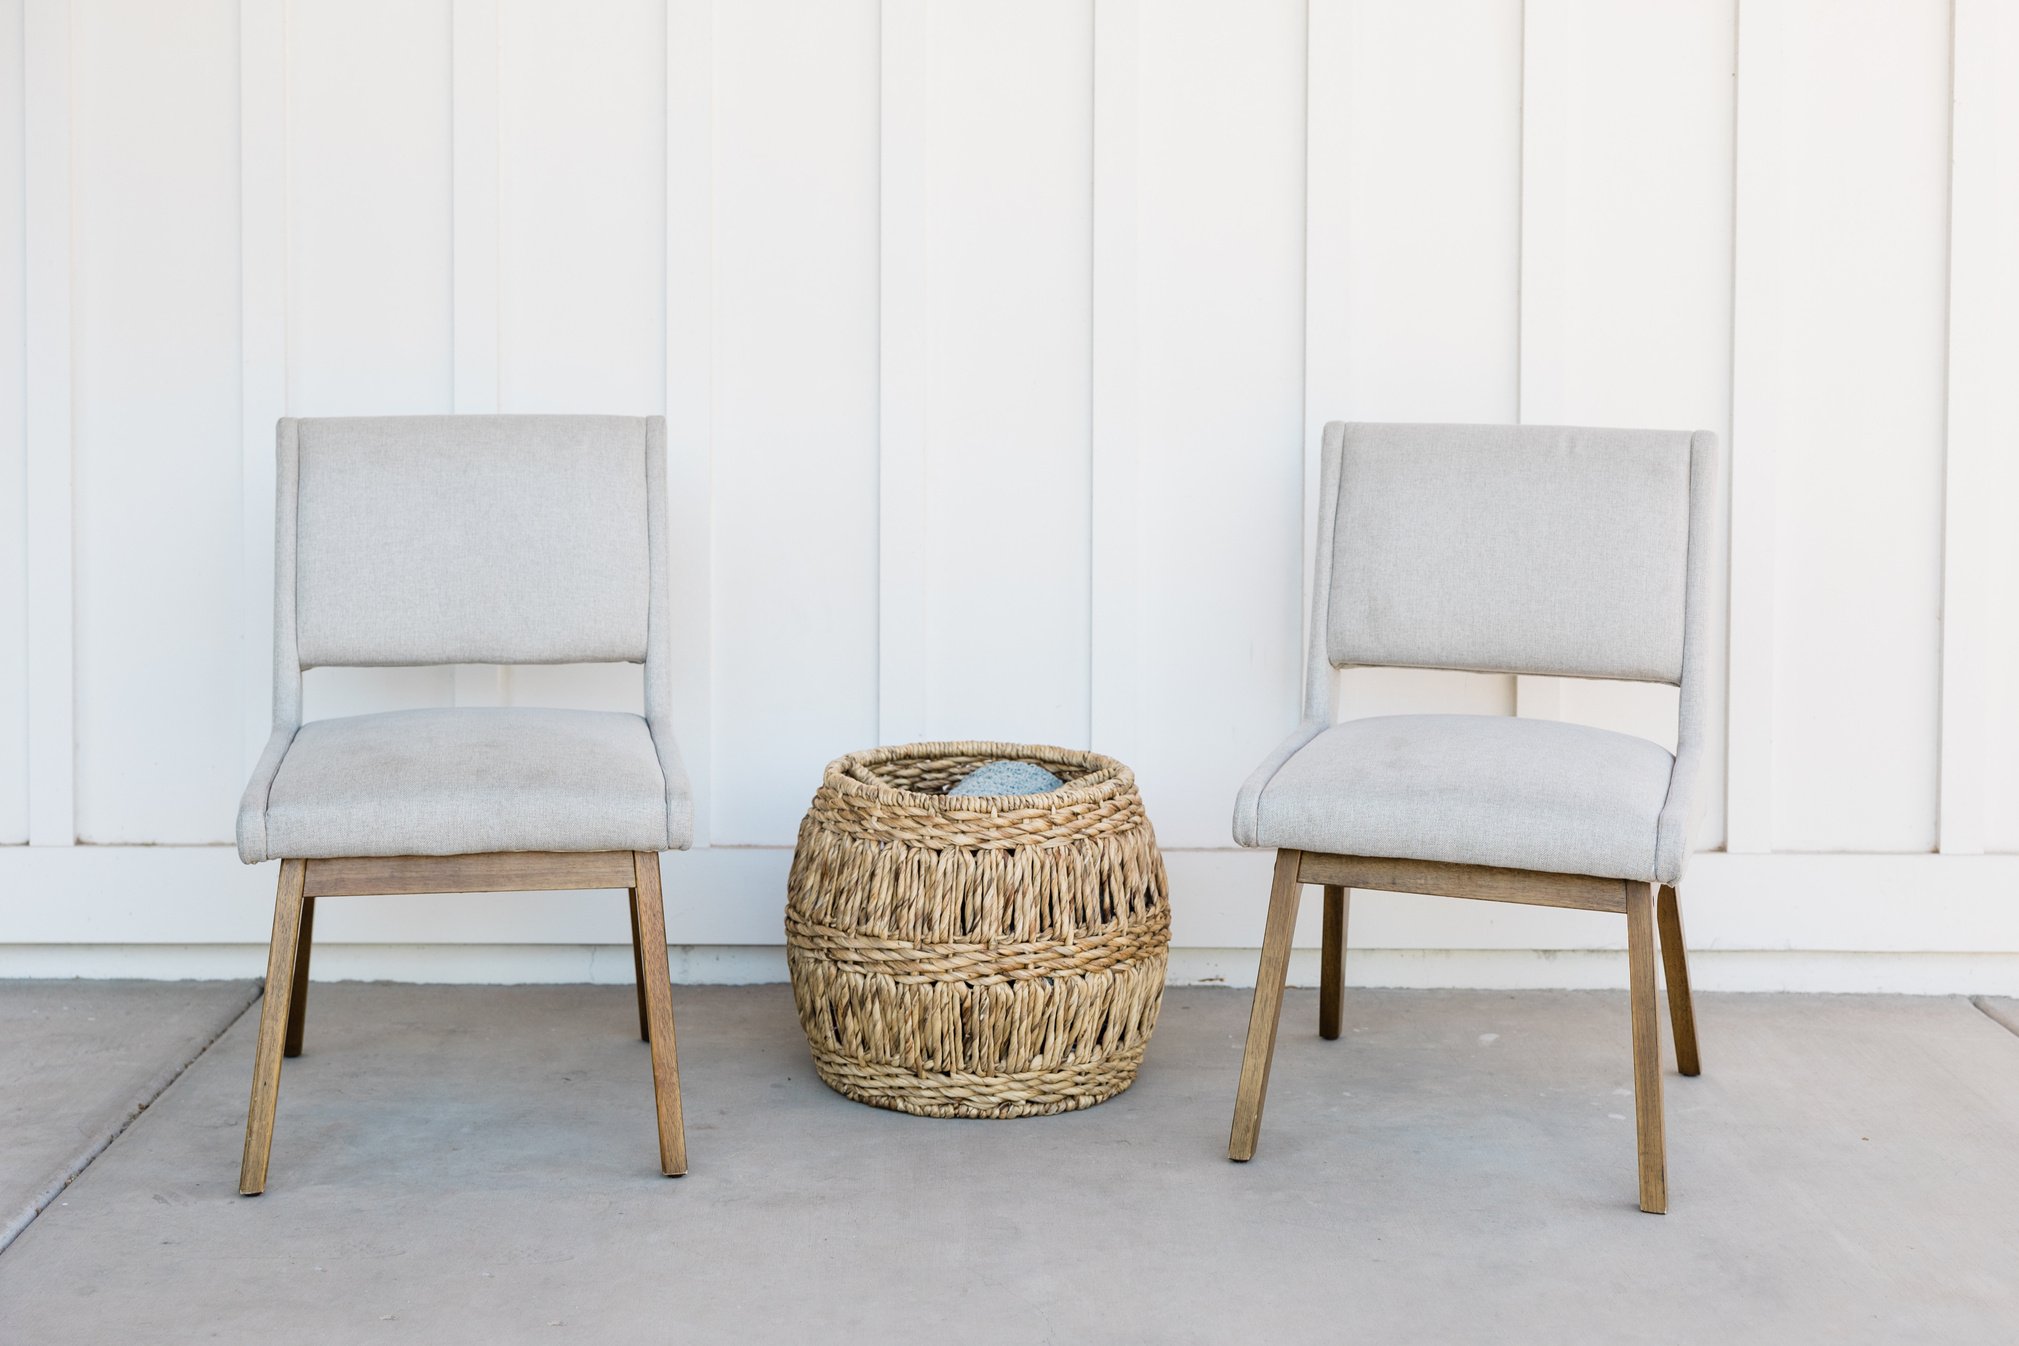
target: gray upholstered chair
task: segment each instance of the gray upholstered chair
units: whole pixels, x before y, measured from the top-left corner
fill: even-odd
[[[1676,888],[1686,864],[1706,730],[1711,559],[1718,513],[1719,456],[1714,434],[1518,426],[1330,425],[1325,430],[1303,724],[1250,777],[1236,801],[1236,842],[1278,851],[1229,1151],[1232,1160],[1250,1160],[1256,1144],[1302,884],[1324,886],[1320,1035],[1339,1036],[1348,892],[1355,887],[1579,908],[1626,915],[1641,1208],[1658,1214],[1667,1206],[1654,958],[1659,923],[1679,1067],[1688,1076],[1699,1066]],[[1347,666],[1395,666],[1646,681],[1679,686],[1678,752],[1635,737],[1562,722],[1492,716],[1400,715],[1333,723],[1333,671]]]
[[[663,1172],[686,1170],[658,853],[691,843],[691,794],[672,735],[664,419],[573,416],[469,416],[281,420],[278,429],[274,730],[242,801],[236,833],[244,862],[282,861],[241,1174],[242,1193],[264,1190],[282,1058],[300,1052],[316,898],[337,895],[600,888],[629,889],[641,1036],[650,1044]],[[642,662],[645,714],[525,708],[427,708],[301,723],[303,670],[316,666]]]

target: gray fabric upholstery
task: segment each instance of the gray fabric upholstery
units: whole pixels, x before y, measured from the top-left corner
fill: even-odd
[[[1667,796],[1673,760],[1667,750],[1647,740],[1574,724],[1499,716],[1409,715],[1355,719],[1324,730],[1288,757],[1259,790],[1253,845],[1355,855],[1419,859],[1643,880],[1656,878],[1658,819]]]
[[[672,849],[686,849],[691,843],[693,828],[693,804],[672,721],[673,699],[671,642],[670,557],[667,511],[666,427],[662,416],[646,418],[646,508],[648,524],[650,576],[647,645],[643,670],[643,694],[645,717],[655,745],[665,783],[669,833]]]
[[[1713,576],[1721,538],[1720,459],[1715,435],[1541,427],[1326,425],[1324,429],[1303,722],[1247,780],[1236,800],[1233,835],[1240,845],[1490,864],[1676,883],[1687,865],[1707,733]],[[1390,717],[1333,727],[1334,668],[1351,664],[1385,664],[1660,681],[1680,685],[1677,754],[1633,738],[1567,725],[1476,717]],[[1453,755],[1477,754],[1478,783],[1453,779],[1449,796],[1418,790],[1422,821],[1409,827],[1377,795],[1412,788],[1446,768]],[[1601,800],[1557,772],[1592,771],[1620,796]],[[1640,815],[1648,809],[1644,771],[1665,763],[1644,839]],[[1495,824],[1486,780],[1505,792],[1498,805],[1520,837]],[[1347,760],[1356,746],[1386,752],[1387,766]],[[1536,753],[1531,773],[1515,770],[1509,754]],[[1469,842],[1450,831],[1459,815],[1478,833]],[[1438,729],[1410,727],[1422,720],[1454,722]],[[1424,752],[1413,769],[1396,756]],[[1628,864],[1644,840],[1652,851]]]
[[[1346,427],[1337,499],[1327,647],[1334,665],[1412,666],[1678,682],[1681,676],[1691,445],[1689,433],[1508,426],[1352,425]]]
[[[1713,679],[1711,618],[1716,557],[1723,553],[1721,467],[1716,435],[1700,431],[1691,436],[1690,521],[1685,589],[1685,644],[1679,699],[1676,764],[1661,821],[1656,875],[1663,883],[1676,883],[1686,867],[1700,799],[1698,787],[1708,740],[1709,697]]]
[[[664,418],[487,416],[282,420],[277,428],[273,731],[240,804],[237,839],[243,860],[507,850],[681,849],[692,843],[692,799],[673,732]],[[645,717],[522,709],[424,711],[302,725],[302,669],[325,664],[553,663],[643,660]]]
[[[543,850],[660,850],[679,847],[688,839],[669,832],[668,789],[654,741],[641,716],[611,712],[523,708],[446,708],[402,711],[311,722],[297,732],[272,783],[261,823],[268,855],[302,858]]]
[[[242,860],[247,863],[257,863],[280,856],[270,848],[266,824],[266,811],[273,784],[297,730],[295,725],[275,728],[255,766],[251,779],[242,797],[237,819],[236,836]]]
[[[642,661],[646,655],[650,582],[646,426],[641,418],[566,416],[445,416],[306,420],[299,423],[299,492],[297,502],[297,637],[301,666]]]

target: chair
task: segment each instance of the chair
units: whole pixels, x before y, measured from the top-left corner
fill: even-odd
[[[241,803],[236,834],[244,862],[281,861],[240,1183],[247,1196],[264,1190],[282,1060],[301,1052],[316,899],[345,895],[609,888],[628,889],[641,1036],[650,1044],[662,1172],[675,1177],[686,1168],[658,854],[691,843],[691,796],[671,730],[664,420],[573,415],[286,419],[278,422],[274,730]],[[427,708],[301,723],[303,670],[315,667],[598,662],[643,662],[645,715],[535,708]]]
[[[1688,856],[1696,780],[1705,748],[1711,560],[1718,508],[1719,455],[1714,434],[1521,426],[1331,425],[1325,427],[1303,724],[1247,780],[1236,802],[1235,841],[1278,851],[1229,1149],[1231,1160],[1249,1161],[1256,1148],[1302,884],[1323,885],[1320,1036],[1339,1036],[1349,890],[1363,888],[1567,907],[1626,915],[1641,1209],[1660,1214],[1667,1203],[1654,964],[1658,925],[1680,1073],[1697,1075],[1699,1063],[1677,891]],[[1396,666],[1647,681],[1679,686],[1678,752],[1643,739],[1567,723],[1493,716],[1399,715],[1333,723],[1333,669],[1351,666]]]

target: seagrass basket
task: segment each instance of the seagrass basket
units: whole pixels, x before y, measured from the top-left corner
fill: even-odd
[[[832,1089],[866,1104],[927,1116],[997,1118],[1056,1113],[1092,1106],[1129,1087],[1158,1017],[1170,932],[1167,877],[1131,771],[1113,758],[1060,748],[987,742],[939,742],[873,749],[830,763],[800,828],[788,885],[786,936],[793,993],[817,1071]],[[944,792],[976,766],[1002,758],[1037,763],[1067,783],[1043,796],[950,797]]]

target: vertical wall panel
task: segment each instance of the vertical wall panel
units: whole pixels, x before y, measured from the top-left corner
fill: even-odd
[[[2018,15],[1992,0],[1647,0],[1337,0],[985,1],[621,0],[585,8],[516,0],[198,0],[170,11],[133,0],[0,0],[0,174],[0,538],[0,822],[0,841],[219,842],[266,718],[272,420],[278,415],[514,409],[669,413],[683,740],[718,843],[784,846],[821,762],[855,744],[952,733],[1094,743],[1136,764],[1168,845],[1225,846],[1228,796],[1296,715],[1318,428],[1330,417],[1645,424],[1729,429],[1733,489],[1728,748],[1728,842],[1734,850],[2019,850],[2019,589],[2019,531],[1999,526],[2019,487]],[[1340,678],[1343,715],[1438,709],[1553,715],[1669,738],[1675,695],[1639,686],[1363,669]],[[636,707],[636,668],[314,671],[311,715],[473,701]]]
[[[1142,6],[1135,0],[1100,0],[1093,7],[1090,397],[1089,742],[1109,754],[1137,763],[1142,721],[1138,710],[1146,661],[1142,637],[1144,590],[1141,495],[1144,484],[1141,298]]]
[[[445,0],[295,0],[288,18],[289,242],[289,409],[297,415],[411,414],[447,412],[453,395],[449,7]]]
[[[695,785],[694,826],[696,845],[708,845],[713,837],[713,636],[715,251],[715,0],[669,0],[664,17],[664,335],[663,404],[667,420],[669,555],[669,608],[673,625],[672,715],[688,772]]]
[[[1735,103],[1734,185],[1732,436],[1728,448],[1728,599],[1726,711],[1726,847],[1733,853],[1761,853],[1773,849],[1773,740],[1775,703],[1776,511],[1783,402],[1777,362],[1760,354],[1774,351],[1783,307],[1782,270],[1779,265],[1780,197],[1788,135],[1783,90],[1788,22],[1784,6],[1769,2],[1740,5],[1736,22],[1739,72]]]
[[[1144,6],[1141,31],[1140,194],[1140,627],[1139,738],[1133,760],[1165,846],[1228,846],[1232,798],[1242,779],[1297,722],[1300,691],[1302,410],[1304,6],[1293,0],[1237,8],[1189,2]]]
[[[72,279],[76,541],[77,831],[85,842],[214,842],[230,836],[242,762],[238,664],[240,439],[238,388],[237,5],[225,0],[167,8],[134,0],[83,0],[74,10],[73,191],[75,264]]]
[[[451,24],[448,0],[295,0],[287,15],[288,208],[288,403],[292,415],[447,413],[453,406]],[[330,669],[316,671],[305,683],[305,713],[312,717],[451,703],[454,683],[449,669]]]
[[[1747,455],[1750,436],[1772,436],[1778,480],[1772,491],[1772,843],[1779,850],[1919,851],[1935,845],[1948,163],[1949,36],[1947,7],[1910,0],[1853,7],[1801,0],[1748,0],[1746,31],[1779,29],[1756,48],[1741,33],[1740,156],[1746,160],[1751,137],[1773,138],[1741,180],[1734,453]]]
[[[1309,45],[1308,260],[1305,445],[1306,538],[1314,515],[1318,437],[1328,419],[1510,422],[1517,418],[1521,137],[1521,5],[1503,0],[1460,0],[1431,6],[1407,0],[1311,0]],[[1341,717],[1420,710],[1509,713],[1513,680],[1502,676],[1358,669],[1340,679]]]
[[[886,456],[885,470],[918,470],[917,509],[891,508],[897,498],[885,489],[883,565],[916,571],[914,604],[884,606],[884,675],[904,681],[902,696],[885,691],[883,734],[1027,739],[1075,744],[1086,740],[1089,712],[1089,603],[1091,155],[1091,12],[1086,0],[1049,0],[1045,3],[886,7],[886,62],[893,49],[889,24],[905,29],[898,46],[917,68],[885,71],[886,80],[910,88],[909,100],[885,103],[884,116],[916,119],[885,131],[886,157],[893,138],[914,148],[900,170],[915,191],[900,207],[922,213],[892,226],[916,242],[914,255],[893,257],[891,235],[885,237],[885,340],[910,351],[911,366],[885,370],[884,424],[910,419],[917,453],[902,466]]]
[[[1600,0],[1528,0],[1524,13],[1521,419],[1528,423],[1710,429],[1729,442],[1734,4],[1668,0],[1627,7]],[[1549,689],[1557,716],[1675,744],[1677,693],[1659,685],[1523,678]],[[1700,842],[1714,846],[1722,837],[1723,730],[1714,713]],[[1710,627],[1717,642],[1709,666],[1723,667],[1723,584],[1719,582]]]
[[[238,107],[240,513],[240,762],[248,776],[272,732],[276,423],[287,411],[287,49],[285,0],[240,0],[238,42]]]
[[[722,843],[788,845],[824,762],[877,737],[877,306],[878,6],[871,0],[817,7],[767,0],[717,12],[714,507],[718,518],[735,521],[715,541],[715,839]]]
[[[662,409],[665,395],[665,6],[648,0],[589,7],[559,7],[522,0],[505,0],[499,10],[499,400],[501,411],[648,414]],[[639,709],[636,670],[609,667],[514,669],[509,692],[516,703]]]
[[[23,102],[18,98],[0,99],[0,845],[20,843],[27,837],[27,683],[26,460],[24,434],[25,387],[24,304],[25,257],[24,222]],[[22,0],[0,0],[0,88],[21,89],[24,85]]]
[[[522,0],[501,4],[501,201],[500,398],[503,410],[643,414],[658,410],[663,399],[664,188],[664,6],[645,0],[587,7],[559,7]]]
[[[73,18],[69,0],[24,0],[22,24],[23,382],[25,608],[27,836],[31,845],[70,846],[76,842],[75,777],[75,540],[73,324]]]
[[[1942,711],[1941,848],[1946,852],[2019,851],[2019,697],[2012,694],[2019,665],[2019,533],[2010,516],[2019,499],[2019,82],[2019,9],[2001,0],[1958,0],[1954,10],[1954,103],[1945,570]]]
[[[930,113],[931,9],[928,0],[881,0],[879,42],[879,148],[878,735],[885,742],[916,740],[924,734],[926,698],[926,573],[913,559],[922,552],[926,503],[927,269],[927,183],[926,126]]]
[[[500,37],[498,0],[454,0],[452,11],[452,107],[453,407],[457,413],[495,413],[499,406],[498,379],[499,301]]]

